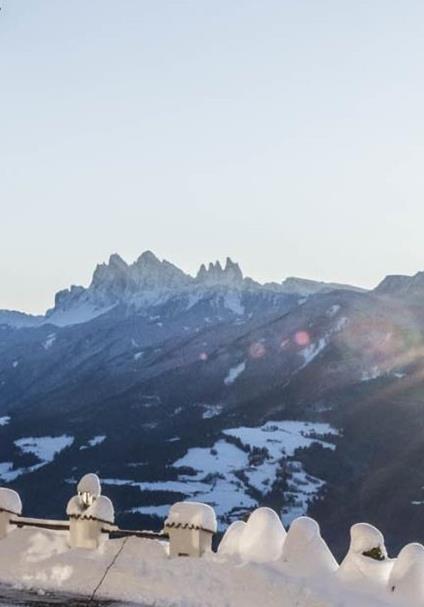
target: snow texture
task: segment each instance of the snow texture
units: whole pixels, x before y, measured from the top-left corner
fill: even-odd
[[[68,502],[66,509],[66,514],[69,516],[80,517],[85,508],[84,504],[83,504],[81,496],[77,495],[71,498]]]
[[[217,522],[214,510],[209,506],[205,504],[197,502],[178,502],[171,507],[168,517],[165,522],[165,526],[187,526],[204,529],[215,533],[217,530]]]
[[[134,507],[128,510],[129,513],[134,513],[152,516],[157,517],[164,520],[167,516],[172,505],[161,505],[159,506],[146,506]]]
[[[246,367],[246,361],[242,362],[236,366],[231,368],[228,373],[224,380],[224,384],[228,386],[234,383],[239,376],[245,371]]]
[[[82,477],[78,484],[77,489],[78,493],[82,494],[87,493],[96,498],[101,495],[101,485],[99,477],[93,473],[88,473]]]
[[[94,447],[102,443],[107,439],[106,435],[98,435],[93,437],[93,438],[89,440],[87,445],[82,445],[79,450],[84,450],[91,447]]]
[[[106,541],[99,550],[84,550],[68,548],[67,533],[28,528],[16,529],[0,541],[0,583],[24,590],[80,595],[89,598],[102,579],[95,599],[117,601],[121,604],[152,605],[159,607],[257,607],[261,605],[272,607],[419,607],[424,604],[419,594],[408,594],[416,580],[419,589],[423,547],[406,550],[399,555],[399,573],[391,577],[396,582],[394,591],[386,584],[368,585],[365,577],[354,583],[343,581],[337,573],[323,573],[319,576],[298,575],[281,559],[261,564],[245,562],[240,567],[240,559],[221,549],[218,554],[211,553],[199,558],[168,559],[167,543],[133,537]],[[401,583],[411,566],[416,567],[417,578],[412,578],[405,588],[407,595],[400,593]],[[231,528],[244,531],[246,525],[242,523]],[[265,534],[262,541],[268,541]]]
[[[239,556],[240,554],[240,539],[247,524],[243,521],[234,521],[228,528],[225,533],[218,547],[218,552],[220,555]]]
[[[221,414],[223,409],[223,405],[218,404],[214,405],[210,405],[204,404],[203,407],[202,419],[210,419],[217,416]]]
[[[239,316],[243,316],[245,312],[245,308],[241,302],[241,297],[239,293],[235,292],[227,292],[223,298],[223,304],[225,308],[229,310],[235,314]]]
[[[424,605],[424,546],[417,543],[411,543],[403,548],[393,566],[389,580],[389,587],[398,603],[399,602],[410,605],[419,606]]]
[[[362,372],[361,379],[362,382],[366,382],[371,381],[377,379],[382,375],[382,371],[381,370],[378,366],[375,366],[370,369]]]
[[[287,534],[284,544],[282,554],[282,559],[288,566],[292,573],[302,576],[313,576],[327,574],[337,571],[338,565],[328,546],[321,536],[319,525],[316,521],[308,517],[299,517],[293,521]]]
[[[43,347],[45,350],[49,350],[53,345],[56,340],[56,334],[54,333],[52,333],[48,335],[46,339],[43,343]]]
[[[341,306],[338,304],[334,304],[328,309],[326,313],[329,318],[331,318],[335,316],[340,310]]]
[[[85,323],[113,309],[114,305],[110,305],[101,307],[88,303],[75,304],[72,308],[64,309],[56,308],[51,313],[47,313],[46,320],[49,324],[55,325],[59,327],[63,327]]]
[[[255,510],[250,516],[245,527],[240,535],[239,544],[239,553],[241,558],[245,561],[259,563],[263,563],[275,561],[281,557],[283,544],[286,536],[286,532],[278,516],[274,510],[266,507],[262,507]]]
[[[254,466],[250,466],[245,472],[249,484],[264,495],[270,491],[277,477],[281,458],[293,458],[298,448],[308,448],[314,443],[319,443],[323,448],[335,449],[335,445],[321,439],[322,436],[337,436],[339,432],[328,424],[322,423],[287,421],[280,422],[268,422],[260,427],[242,427],[225,430],[224,434],[240,439],[242,443],[250,448],[264,449],[268,454],[261,463]],[[286,495],[293,505],[285,507],[283,514],[285,523],[289,523],[296,517],[306,513],[309,503],[324,484],[321,480],[306,474],[301,463],[295,460],[290,460],[288,468],[291,474]]]
[[[382,533],[373,526],[366,523],[359,523],[352,526],[351,531],[351,540],[348,553],[342,562],[338,571],[339,578],[352,583],[361,583],[378,584],[387,586],[393,562],[392,560],[387,558],[387,553]],[[363,554],[376,548],[380,549],[383,560],[376,560]]]
[[[83,518],[91,518],[113,524],[114,520],[114,508],[112,503],[110,499],[106,496],[100,495],[94,502],[85,512]]]
[[[327,437],[336,437],[339,432],[326,423],[310,422],[280,421],[282,422],[269,422],[259,427],[249,427],[231,428],[224,431],[224,435],[240,439],[243,449],[222,439],[218,440],[211,448],[190,448],[185,455],[173,463],[172,467],[178,476],[176,480],[149,482],[139,482],[127,479],[107,478],[102,480],[103,484],[138,487],[142,491],[148,491],[154,494],[149,501],[152,505],[136,510],[142,513],[158,516],[163,516],[163,509],[175,499],[175,492],[180,493],[182,499],[205,502],[214,507],[221,525],[238,519],[258,506],[258,501],[251,496],[252,488],[263,496],[268,494],[277,478],[277,473],[284,462],[289,473],[288,488],[285,494],[288,503],[283,512],[284,523],[288,524],[296,517],[306,513],[310,502],[324,485],[323,481],[306,473],[301,463],[294,458],[297,449],[310,447],[313,443],[318,443],[324,448],[335,450],[335,445],[327,440]],[[262,449],[266,452],[261,460],[249,463],[249,451],[254,448]],[[194,473],[188,474],[186,468],[191,468]],[[164,492],[170,493],[169,498],[164,497]]]
[[[0,487],[0,511],[6,511],[12,513],[16,515],[21,515],[22,511],[22,503],[19,494],[13,490],[4,487]]]
[[[23,453],[29,453],[35,455],[41,462],[25,468],[14,468],[12,462],[0,462],[0,480],[7,482],[11,482],[20,476],[37,470],[53,461],[56,456],[64,449],[72,445],[75,438],[65,435],[54,437],[29,437],[16,440],[14,443]]]
[[[109,523],[114,523],[114,509],[111,500],[105,496],[101,495],[92,501],[91,505],[87,507],[83,501],[82,496],[78,495],[70,499],[67,505],[66,512],[68,516],[83,519],[93,519]]]
[[[300,354],[303,356],[304,360],[303,364],[300,369],[302,369],[312,362],[325,348],[329,343],[327,338],[324,337],[319,339],[317,343],[312,343],[303,349],[301,350]]]
[[[22,438],[14,441],[15,445],[20,448],[22,452],[34,454],[43,464],[43,465],[54,460],[55,456],[60,453],[64,449],[72,445],[75,438],[65,435],[54,437],[49,436],[43,437],[34,437]]]

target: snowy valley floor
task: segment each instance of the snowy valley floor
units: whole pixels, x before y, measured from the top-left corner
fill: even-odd
[[[393,605],[390,595],[382,601],[375,597],[381,596],[381,588],[375,595],[372,588],[351,588],[331,576],[305,580],[286,571],[283,563],[259,564],[247,564],[213,554],[199,559],[184,558],[168,559],[166,545],[159,542],[131,537],[126,539],[110,540],[97,550],[69,549],[63,533],[28,528],[15,530],[0,542],[0,583],[12,590],[4,591],[4,604],[16,605],[20,595],[22,600],[21,605],[45,605],[56,599],[56,604],[91,605],[104,601],[160,607],[382,607]],[[59,599],[61,595],[75,595],[75,601]],[[38,593],[37,598],[18,594],[32,592]],[[7,592],[11,592],[13,602],[7,603]],[[89,602],[96,586],[95,602]],[[105,577],[105,572],[116,557],[114,564]],[[85,603],[76,597],[87,597]],[[39,593],[47,592],[54,598],[43,595]]]

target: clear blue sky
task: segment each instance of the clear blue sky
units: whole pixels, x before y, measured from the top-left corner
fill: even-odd
[[[231,255],[247,273],[260,280],[277,280],[292,275],[372,286],[388,273],[413,273],[424,268],[424,2],[409,0],[187,0],[2,0],[0,17],[0,307],[40,312],[52,304],[54,292],[71,284],[88,284],[95,264],[117,251],[130,262],[148,248],[193,273],[202,262]]]

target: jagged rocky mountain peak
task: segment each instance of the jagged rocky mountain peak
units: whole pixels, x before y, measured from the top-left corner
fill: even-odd
[[[196,276],[196,279],[200,281],[205,279],[205,278],[207,275],[208,271],[204,263],[202,263],[200,267]]]
[[[243,280],[243,274],[240,267],[238,263],[232,261],[231,257],[227,257],[226,260],[225,270],[224,270],[226,274],[231,276],[235,281],[239,281]]]
[[[126,270],[128,269],[128,265],[119,254],[115,253],[110,256],[109,261],[109,266],[118,269],[122,270]]]
[[[233,262],[230,257],[226,257],[226,262],[224,268],[220,261],[210,262],[207,268],[205,264],[201,265],[196,277],[197,282],[210,286],[218,286],[223,285],[237,287],[243,283],[243,275],[238,263]]]
[[[58,292],[55,298],[55,306],[41,318],[25,317],[25,324],[31,326],[47,322],[61,326],[87,322],[111,310],[117,306],[122,306],[130,312],[144,312],[173,300],[174,304],[179,300],[179,305],[188,308],[206,297],[205,301],[215,301],[215,313],[219,315],[218,309],[222,307],[238,316],[242,315],[246,312],[244,299],[254,297],[258,308],[263,304],[262,299],[271,295],[276,306],[276,298],[299,296],[304,297],[337,289],[360,290],[353,287],[291,277],[280,283],[261,284],[244,275],[238,263],[227,257],[223,265],[219,260],[201,265],[196,276],[191,276],[170,262],[159,258],[151,250],[146,250],[134,262],[129,264],[117,253],[112,254],[106,262],[97,264],[89,287],[75,286]],[[0,323],[19,327],[23,322],[22,317],[5,312],[0,312]],[[253,305],[252,299],[249,305]]]
[[[123,285],[128,279],[128,272],[129,268],[125,261],[118,255],[114,253],[110,258],[108,263],[98,264],[93,274],[91,287],[96,288],[108,288],[111,286],[119,284]]]
[[[75,285],[71,285],[71,287],[57,292],[55,296],[55,306],[61,306],[64,302],[70,298],[74,298],[79,296],[85,291],[85,287]]]
[[[139,266],[139,265],[150,266],[160,266],[162,262],[159,259],[151,250],[146,250],[140,255],[134,265]]]

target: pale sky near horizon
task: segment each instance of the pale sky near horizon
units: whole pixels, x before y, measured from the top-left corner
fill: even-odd
[[[40,312],[51,306],[55,292],[72,284],[88,284],[95,265],[116,251],[130,263],[147,248],[194,274],[201,263],[232,256],[247,274],[260,281],[280,280],[289,275],[374,286],[388,273],[414,273],[424,268],[424,3],[413,0],[256,0],[114,0],[2,0],[0,18],[0,308]]]

